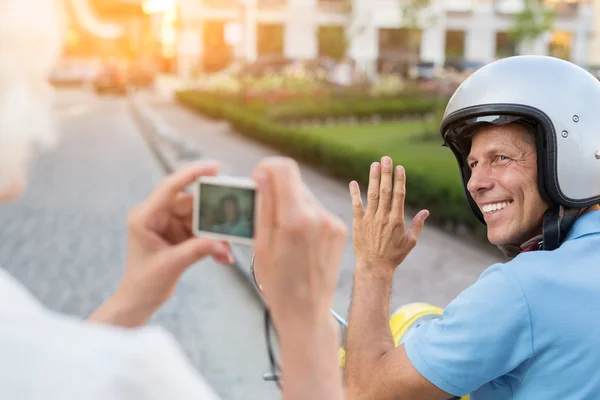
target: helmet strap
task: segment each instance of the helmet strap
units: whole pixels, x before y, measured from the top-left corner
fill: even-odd
[[[556,206],[547,211],[544,216],[543,223],[543,250],[550,251],[557,249],[566,238],[575,221],[584,210],[576,208],[565,208],[562,206]]]

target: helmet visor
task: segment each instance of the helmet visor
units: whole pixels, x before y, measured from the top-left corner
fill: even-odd
[[[485,126],[494,125],[505,125],[515,123],[524,125],[530,131],[535,132],[535,127],[536,123],[531,119],[526,117],[515,115],[483,115],[479,116],[463,119],[449,125],[443,133],[443,137],[445,144],[459,151],[465,158],[470,149],[470,143],[473,136],[478,129]]]

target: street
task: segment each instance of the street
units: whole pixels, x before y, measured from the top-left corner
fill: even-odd
[[[126,217],[128,210],[148,195],[164,175],[139,132],[126,98],[102,97],[76,90],[58,92],[55,107],[62,138],[59,148],[38,158],[32,171],[29,189],[19,202],[0,207],[0,265],[25,285],[40,301],[53,310],[85,318],[112,293],[124,272],[126,243]],[[263,328],[263,312],[255,296],[236,269],[206,260],[194,266],[184,275],[175,295],[156,315],[150,323],[162,325],[176,337],[195,366],[225,400],[280,398],[274,383],[262,381],[262,373],[267,371],[268,363]]]

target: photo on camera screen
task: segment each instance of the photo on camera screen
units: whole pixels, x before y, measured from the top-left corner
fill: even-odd
[[[196,230],[198,235],[210,236],[250,244],[254,236],[254,224],[256,193],[254,188],[214,181],[214,182],[200,180],[197,189],[195,222],[196,220]]]

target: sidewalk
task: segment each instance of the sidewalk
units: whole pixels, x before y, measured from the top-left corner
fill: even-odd
[[[462,241],[434,226],[426,225],[421,236],[418,246],[398,269],[395,278],[391,302],[393,309],[408,302],[425,301],[444,307],[465,288],[476,280],[483,270],[494,263],[505,261],[500,253],[494,253]],[[171,98],[147,95],[142,98],[155,114],[156,118],[193,143],[205,155],[218,160],[225,164],[224,173],[247,176],[263,157],[277,154],[273,150],[230,131],[226,122],[208,120],[175,104]],[[346,184],[324,175],[310,167],[301,165],[303,178],[323,204],[343,219],[349,227],[353,226],[351,204]],[[343,264],[335,300],[335,310],[345,317],[350,300],[355,259],[349,238],[344,253]]]

